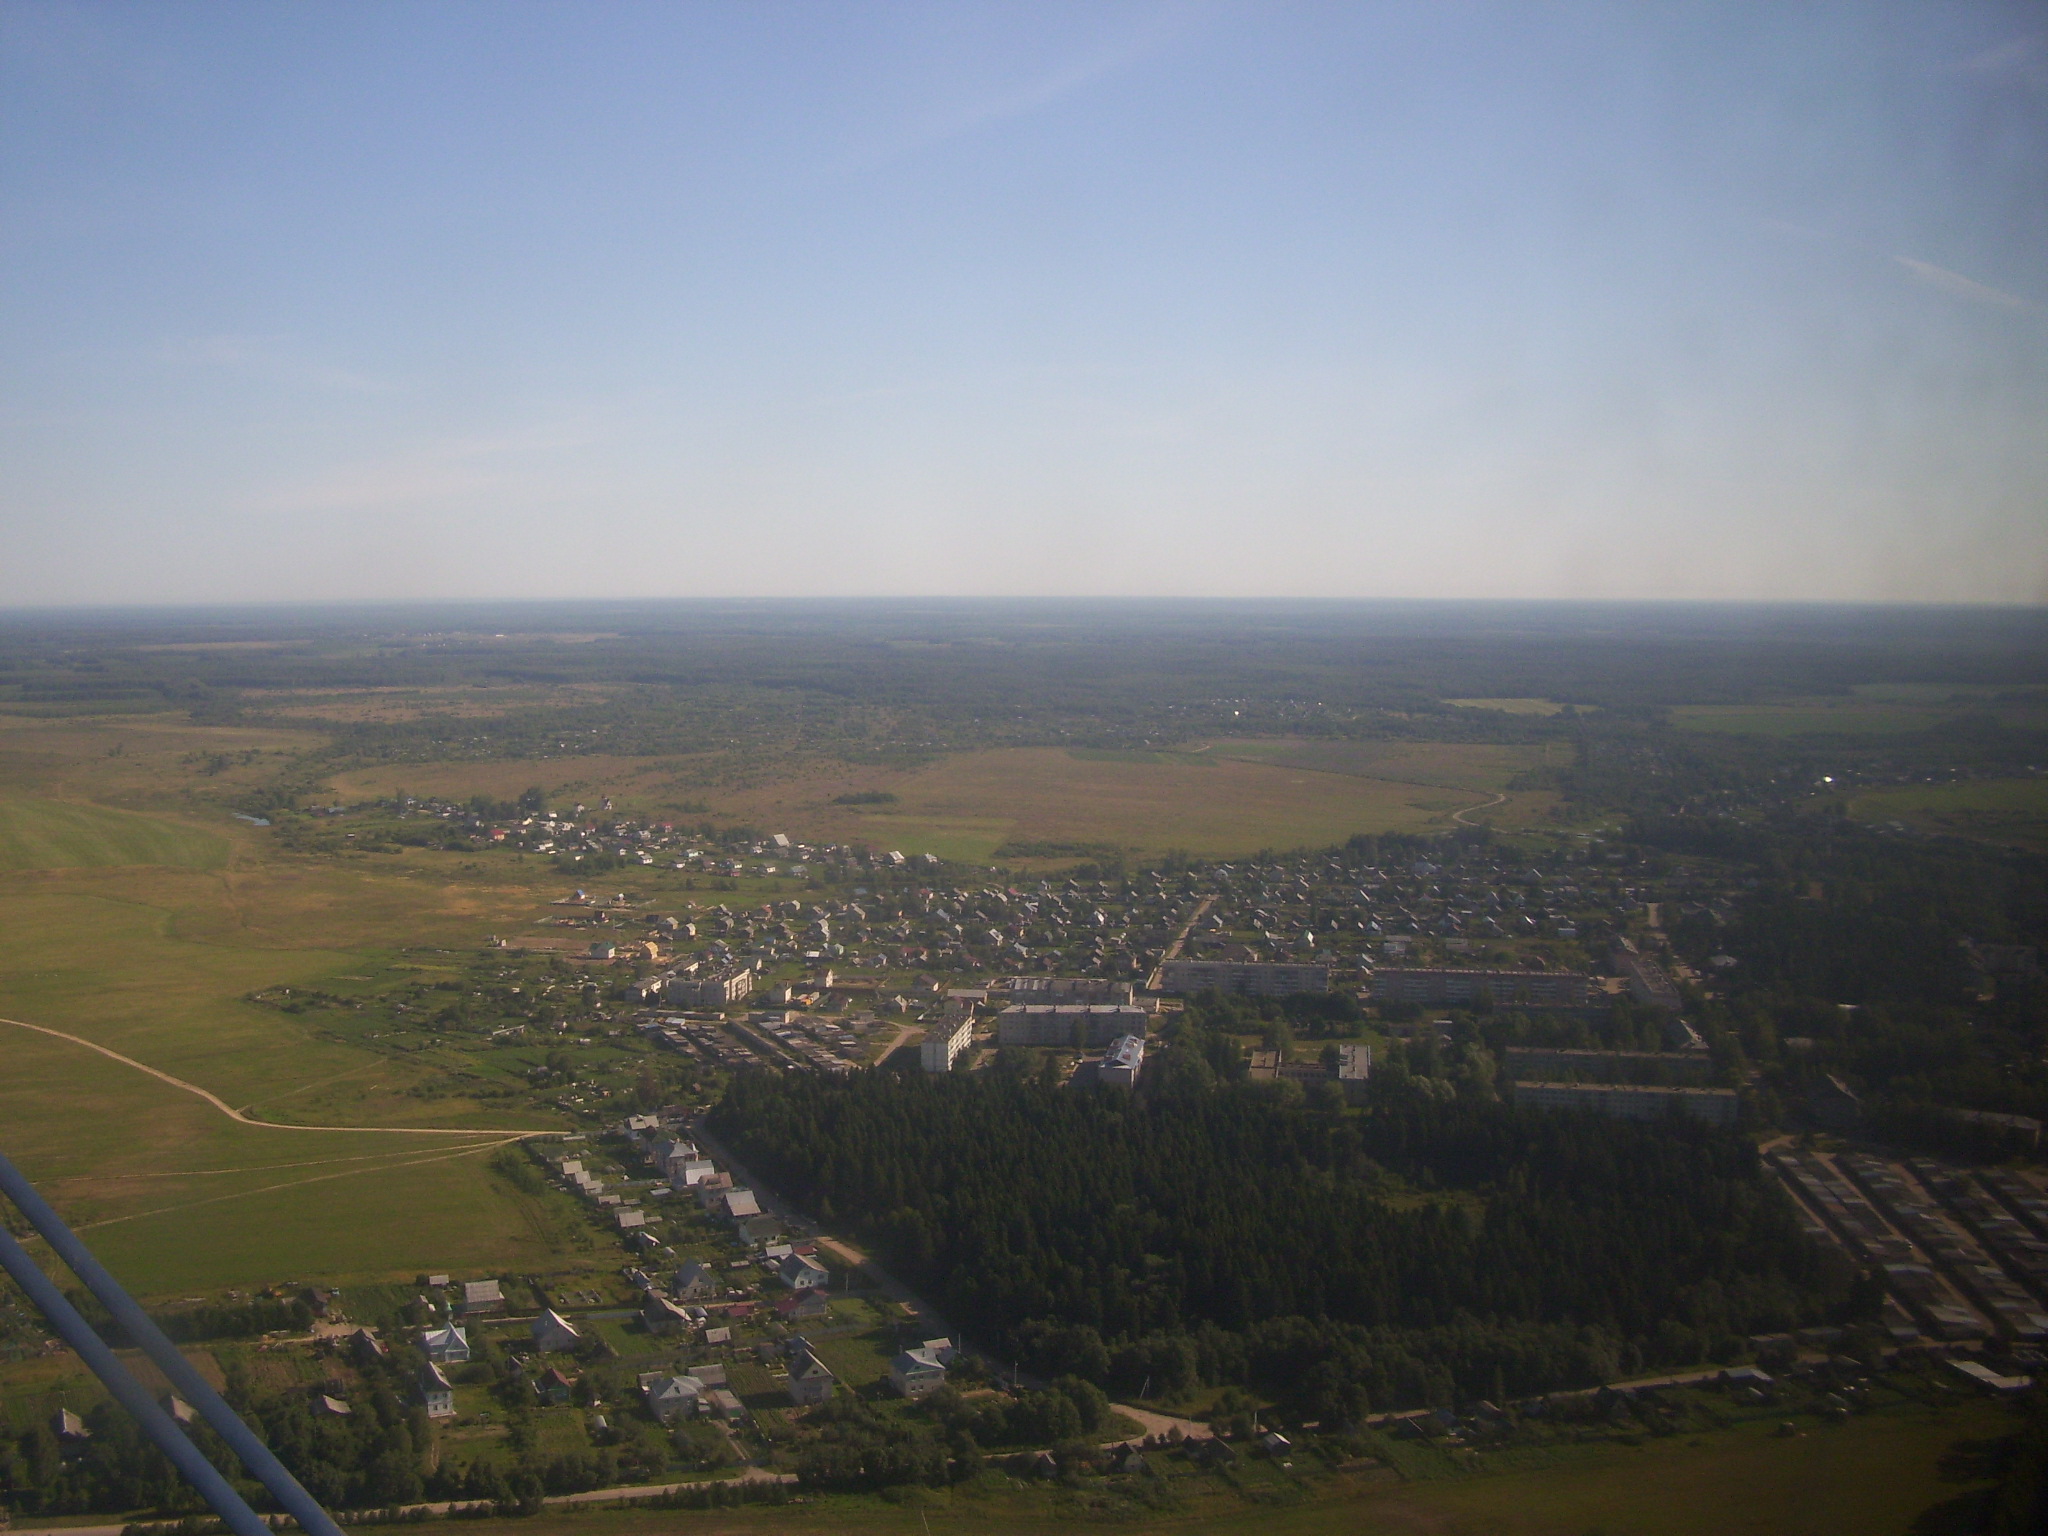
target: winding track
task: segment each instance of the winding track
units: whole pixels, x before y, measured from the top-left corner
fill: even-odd
[[[1470,827],[1479,825],[1466,819],[1470,812],[1492,808],[1505,802],[1508,798],[1506,792],[1495,794],[1491,800],[1463,808],[1453,814],[1451,819],[1456,823]]]
[[[253,1119],[207,1090],[85,1038],[56,1029],[10,1018],[0,1018],[0,1024],[10,1025],[58,1038],[88,1049],[203,1099],[233,1122],[254,1127],[279,1130],[439,1136],[456,1135],[479,1138],[501,1136],[510,1139],[569,1134],[560,1128],[524,1129],[489,1127],[458,1128],[310,1125]]]

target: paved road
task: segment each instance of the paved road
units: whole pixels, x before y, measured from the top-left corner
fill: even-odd
[[[1207,912],[1217,899],[1213,894],[1202,898],[1194,911],[1162,954],[1160,962],[1147,979],[1146,990],[1157,991],[1165,962],[1178,957],[1195,924]]]
[[[772,1472],[756,1467],[749,1467],[727,1478],[616,1487],[545,1498],[545,1504],[552,1507],[570,1506],[650,1499],[715,1482],[766,1482],[795,1483],[794,1474]],[[71,1525],[56,1527],[8,1527],[8,1536],[120,1536],[127,1527],[122,1524],[103,1525]],[[474,1507],[476,1500],[454,1500],[400,1506],[401,1511],[419,1510],[443,1515],[454,1509]],[[136,1523],[172,1525],[174,1519]],[[339,1512],[345,1525],[348,1511]]]

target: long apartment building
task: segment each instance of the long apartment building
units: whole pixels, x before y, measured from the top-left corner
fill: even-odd
[[[1459,968],[1383,967],[1375,972],[1371,983],[1374,1002],[1454,1006],[1477,1002],[1483,994],[1499,1007],[1561,1008],[1572,1009],[1588,1007],[1591,996],[1591,979],[1581,973]]]
[[[1125,1035],[1145,1036],[1149,1016],[1144,1008],[1133,1005],[1099,1004],[1012,1004],[998,1016],[997,1037],[999,1045],[1094,1047],[1108,1045]]]
[[[1692,1118],[1716,1125],[1733,1125],[1738,1117],[1739,1098],[1735,1090],[1695,1087],[1592,1083],[1515,1082],[1512,1086],[1513,1101],[1519,1105],[1598,1112],[1615,1118],[1650,1121],[1663,1120],[1674,1108]]]
[[[1158,986],[1164,992],[1193,993],[1209,990],[1253,996],[1285,996],[1300,993],[1326,993],[1330,987],[1329,965],[1268,962],[1238,962],[1173,959],[1161,964]]]
[[[1503,1051],[1503,1067],[1510,1078],[1518,1080],[1552,1079],[1603,1082],[1660,1082],[1696,1086],[1708,1085],[1713,1070],[1710,1056],[1699,1052],[1658,1052],[1510,1047]]]
[[[1085,1003],[1130,1005],[1136,1002],[1135,989],[1130,983],[1094,977],[1021,976],[1011,978],[1007,985],[1008,1001],[1017,1004],[1042,1004]]]

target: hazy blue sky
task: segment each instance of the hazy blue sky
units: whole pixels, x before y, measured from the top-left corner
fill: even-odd
[[[1205,4],[461,3],[0,3],[0,602],[900,592],[2048,600],[2048,7],[2034,3]]]

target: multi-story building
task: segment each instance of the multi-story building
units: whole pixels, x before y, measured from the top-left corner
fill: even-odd
[[[1712,1060],[1705,1052],[1658,1052],[1510,1047],[1503,1052],[1503,1066],[1508,1077],[1519,1080],[1539,1078],[1613,1082],[1618,1081],[1661,1082],[1698,1086],[1707,1085],[1712,1075]]]
[[[950,1073],[956,1060],[972,1043],[973,1028],[971,1016],[930,1023],[920,1047],[920,1064],[927,1073]]]
[[[1538,1107],[1595,1111],[1616,1118],[1654,1121],[1663,1119],[1675,1109],[1690,1117],[1716,1125],[1733,1125],[1738,1117],[1739,1099],[1735,1090],[1698,1087],[1587,1083],[1516,1082],[1512,1084],[1513,1103]]]
[[[1330,966],[1319,964],[1214,961],[1175,959],[1161,963],[1158,984],[1161,991],[1187,993],[1211,990],[1254,996],[1285,996],[1300,993],[1323,993],[1329,991]]]
[[[1455,1006],[1476,1002],[1484,994],[1498,1007],[1559,1008],[1587,1008],[1591,990],[1589,977],[1579,973],[1450,968],[1382,967],[1375,972],[1370,986],[1375,1003],[1412,1003],[1436,1006]]]
[[[1008,1001],[1018,1004],[1098,1003],[1130,1005],[1136,1001],[1133,984],[1092,977],[1029,976],[1012,978],[1008,984]]]
[[[745,998],[752,992],[754,974],[751,967],[742,965],[723,968],[698,977],[674,979],[668,983],[667,996],[672,1005],[682,1007],[718,1008]]]
[[[1100,1065],[1099,1080],[1102,1084],[1134,1088],[1142,1070],[1145,1053],[1145,1041],[1143,1035],[1131,1034],[1119,1037],[1113,1044]]]
[[[1004,1009],[998,1019],[998,1041],[1001,1045],[1102,1047],[1127,1034],[1145,1035],[1148,1017],[1145,1009],[1132,1005],[1088,1004],[1014,1004]]]

